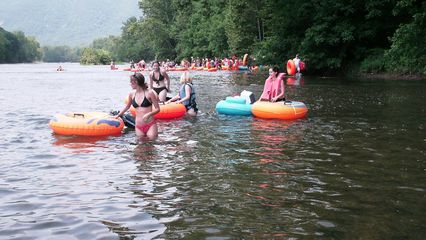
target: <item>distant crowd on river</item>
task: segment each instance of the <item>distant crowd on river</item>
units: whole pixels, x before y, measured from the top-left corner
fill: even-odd
[[[248,56],[248,54],[244,54],[243,58],[239,58],[235,55],[231,57],[226,57],[222,59],[217,57],[213,58],[193,58],[192,56],[190,61],[186,59],[182,60],[179,65],[177,62],[168,59],[164,61],[159,62],[162,69],[167,71],[180,70],[241,70],[242,66],[246,70],[255,70],[259,68],[254,64],[256,59]],[[130,69],[139,70],[139,71],[148,70],[152,70],[150,66],[151,64],[146,63],[143,59],[135,63],[132,59],[130,62]],[[111,69],[114,70],[118,69],[115,65],[114,60],[111,63]]]

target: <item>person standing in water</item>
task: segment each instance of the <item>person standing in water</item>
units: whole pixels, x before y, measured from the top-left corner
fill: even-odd
[[[299,72],[300,74],[300,61],[301,61],[299,57],[299,54],[296,54],[295,58],[293,60],[294,63],[298,74]]]
[[[149,76],[150,78],[149,87],[155,91],[158,94],[160,103],[161,102],[165,102],[167,97],[167,92],[169,92],[170,86],[170,80],[168,74],[160,69],[160,65],[158,61],[157,61],[153,63],[152,67],[153,69]]]
[[[153,91],[148,88],[145,82],[144,76],[140,73],[136,73],[130,76],[130,81],[132,88],[136,88],[136,91],[129,93],[128,100],[126,106],[120,112],[116,117],[117,118],[121,116],[132,106],[135,108],[136,114],[135,121],[135,125],[136,135],[140,137],[147,137],[151,140],[155,139],[158,135],[158,128],[153,116],[160,112],[157,94]]]

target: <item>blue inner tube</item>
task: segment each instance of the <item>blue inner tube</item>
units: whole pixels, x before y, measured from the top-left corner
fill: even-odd
[[[237,97],[228,97],[224,100],[219,101],[216,105],[216,111],[221,114],[232,115],[237,115],[250,116],[252,115],[251,108],[252,110],[252,105],[250,104],[246,104],[246,100],[245,98]]]

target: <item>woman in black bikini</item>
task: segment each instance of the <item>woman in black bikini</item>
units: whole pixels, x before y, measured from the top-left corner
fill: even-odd
[[[131,105],[135,108],[136,112],[135,125],[136,135],[142,137],[147,137],[152,140],[156,138],[158,134],[158,130],[156,122],[154,119],[154,115],[158,113],[160,110],[157,97],[155,93],[147,88],[144,77],[141,73],[136,73],[130,77],[130,82],[133,89],[136,89],[136,91],[129,94],[127,104],[124,108],[117,116],[118,118],[125,113],[129,109]]]
[[[169,77],[165,71],[161,71],[159,62],[155,61],[152,66],[153,70],[149,75],[150,79],[149,87],[155,91],[158,94],[160,103],[161,102],[165,102],[166,100],[167,92],[169,92],[170,86],[170,81]]]

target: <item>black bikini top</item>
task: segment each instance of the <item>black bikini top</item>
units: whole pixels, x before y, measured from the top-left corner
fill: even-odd
[[[148,107],[152,105],[152,104],[146,97],[145,95],[144,98],[141,104],[139,106],[135,100],[136,92],[132,100],[132,105],[134,108],[141,107]]]
[[[164,76],[160,74],[162,73],[160,71],[159,74],[159,79],[157,79],[155,78],[155,74],[153,71],[152,76],[153,82],[154,80],[157,84],[158,86],[159,84],[159,82],[164,80]]]

